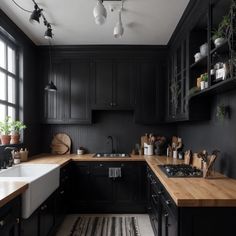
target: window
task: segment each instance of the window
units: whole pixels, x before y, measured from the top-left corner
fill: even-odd
[[[0,34],[0,121],[4,120],[6,116],[10,116],[13,119],[17,119],[19,115],[19,104],[18,93],[19,83],[18,78],[17,47],[11,41]]]

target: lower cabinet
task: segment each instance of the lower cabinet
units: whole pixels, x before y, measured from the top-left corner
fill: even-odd
[[[22,219],[21,224],[21,236],[46,236],[55,235],[55,231],[62,222],[67,212],[67,204],[69,196],[70,184],[70,175],[71,173],[70,164],[69,164],[61,168],[60,175],[60,185],[58,189],[43,203],[41,205],[28,219]],[[13,236],[11,233],[9,236]]]
[[[148,190],[148,210],[151,222],[154,232],[155,236],[203,236],[216,235],[223,236],[221,235],[234,236],[235,234],[235,218],[231,216],[236,215],[236,207],[178,207],[172,199],[164,187],[148,166],[147,172]]]
[[[146,192],[145,171],[146,167],[145,163],[141,162],[74,162],[74,169],[73,188],[75,191],[73,197],[73,209],[71,208],[72,213],[84,212],[117,213],[129,213],[136,212],[141,213],[146,211]],[[121,177],[115,178],[109,178],[109,168],[121,168]]]
[[[21,206],[21,199],[22,198],[18,197],[16,198],[0,208],[0,235],[3,236],[19,236],[20,234],[20,226]]]

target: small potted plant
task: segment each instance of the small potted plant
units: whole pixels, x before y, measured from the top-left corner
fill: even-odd
[[[20,131],[26,128],[26,126],[20,121],[13,121],[11,124],[11,138],[10,143],[13,144],[18,144],[20,140]]]
[[[7,116],[4,121],[0,121],[0,132],[1,136],[0,134],[1,144],[4,145],[8,145],[10,143],[11,135],[10,137],[11,129],[11,118],[8,116]]]
[[[214,30],[213,33],[212,39],[216,47],[220,46],[225,40],[230,24],[230,18],[227,14],[226,16],[224,16],[218,27],[218,29]]]
[[[206,89],[204,88],[208,88],[208,75],[209,74],[205,73],[201,75],[201,80],[200,84],[201,90]]]

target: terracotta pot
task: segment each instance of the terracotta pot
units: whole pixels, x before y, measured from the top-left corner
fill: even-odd
[[[18,134],[13,134],[11,135],[10,144],[19,144],[20,140],[20,135]]]
[[[6,145],[10,144],[11,136],[9,135],[2,135],[0,136],[1,142],[2,145]]]

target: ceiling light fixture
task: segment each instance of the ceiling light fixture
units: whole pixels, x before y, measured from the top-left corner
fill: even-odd
[[[121,19],[121,10],[123,9],[119,10],[118,16],[119,18],[117,23],[115,27],[114,28],[113,34],[115,38],[121,38],[124,32],[124,30]]]
[[[40,9],[36,3],[35,3],[33,12],[32,13],[29,20],[31,23],[35,23],[36,22],[40,23],[41,11],[42,13],[43,9]]]
[[[95,21],[96,24],[101,25],[105,23],[107,15],[107,13],[106,9],[103,4],[103,0],[97,0],[97,5],[94,7],[93,12],[94,17]]]
[[[55,85],[51,80],[45,87],[45,89],[46,91],[55,92],[57,91],[57,87]]]
[[[44,90],[48,92],[55,92],[57,91],[57,87],[56,86],[53,82],[52,80],[53,74],[52,59],[51,51],[52,49],[51,41],[49,41],[49,74],[50,82],[45,86]]]
[[[13,3],[22,10],[26,12],[31,13],[29,20],[31,23],[35,23],[36,22],[40,23],[40,19],[42,16],[44,24],[47,28],[47,30],[45,32],[44,37],[47,39],[52,39],[53,37],[52,29],[51,25],[46,19],[46,18],[43,13],[43,9],[39,8],[38,4],[33,0],[32,1],[34,4],[34,10],[32,11],[30,11],[22,7],[14,0],[12,0]]]

